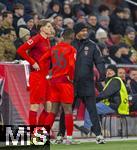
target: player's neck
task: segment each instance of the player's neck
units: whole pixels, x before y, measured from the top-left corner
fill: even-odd
[[[43,33],[45,32],[40,32],[40,34],[43,38],[47,39],[48,38],[47,34]]]
[[[63,40],[62,42],[69,44],[71,44],[72,41],[70,40]]]

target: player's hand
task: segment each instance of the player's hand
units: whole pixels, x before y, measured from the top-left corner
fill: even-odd
[[[50,80],[52,77],[52,75],[47,75],[46,78],[48,80]]]
[[[39,65],[36,63],[35,62],[32,66],[35,70],[39,71],[40,69]]]
[[[105,82],[103,82],[105,81],[101,82],[102,86],[105,87]]]
[[[74,83],[73,82],[73,79],[72,81],[68,75],[67,78],[70,82]]]

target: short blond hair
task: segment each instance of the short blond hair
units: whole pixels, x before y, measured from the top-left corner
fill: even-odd
[[[38,24],[37,29],[39,32],[40,30],[40,28],[46,26],[48,23],[52,24],[51,23],[49,20],[45,19],[41,19]]]

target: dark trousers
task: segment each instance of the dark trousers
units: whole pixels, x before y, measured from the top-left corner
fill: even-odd
[[[87,109],[87,110],[89,113],[90,118],[93,124],[92,128],[91,129],[93,133],[97,136],[101,134],[101,127],[99,122],[99,118],[97,112],[96,105],[96,101],[94,97],[88,96],[82,96],[84,97],[80,97],[80,100],[81,98],[84,104]],[[63,137],[65,134],[65,117],[64,117],[65,115],[63,109],[60,117],[59,127],[59,131],[58,136],[60,133]],[[76,101],[73,105],[72,109],[76,108],[75,107]]]

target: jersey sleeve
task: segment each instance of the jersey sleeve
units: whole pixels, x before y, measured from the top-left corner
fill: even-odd
[[[35,62],[35,60],[31,57],[29,56],[28,51],[29,49],[30,51],[32,47],[33,48],[38,41],[38,39],[39,38],[35,37],[30,39],[22,45],[17,49],[17,53],[24,59],[27,60],[32,66]]]

